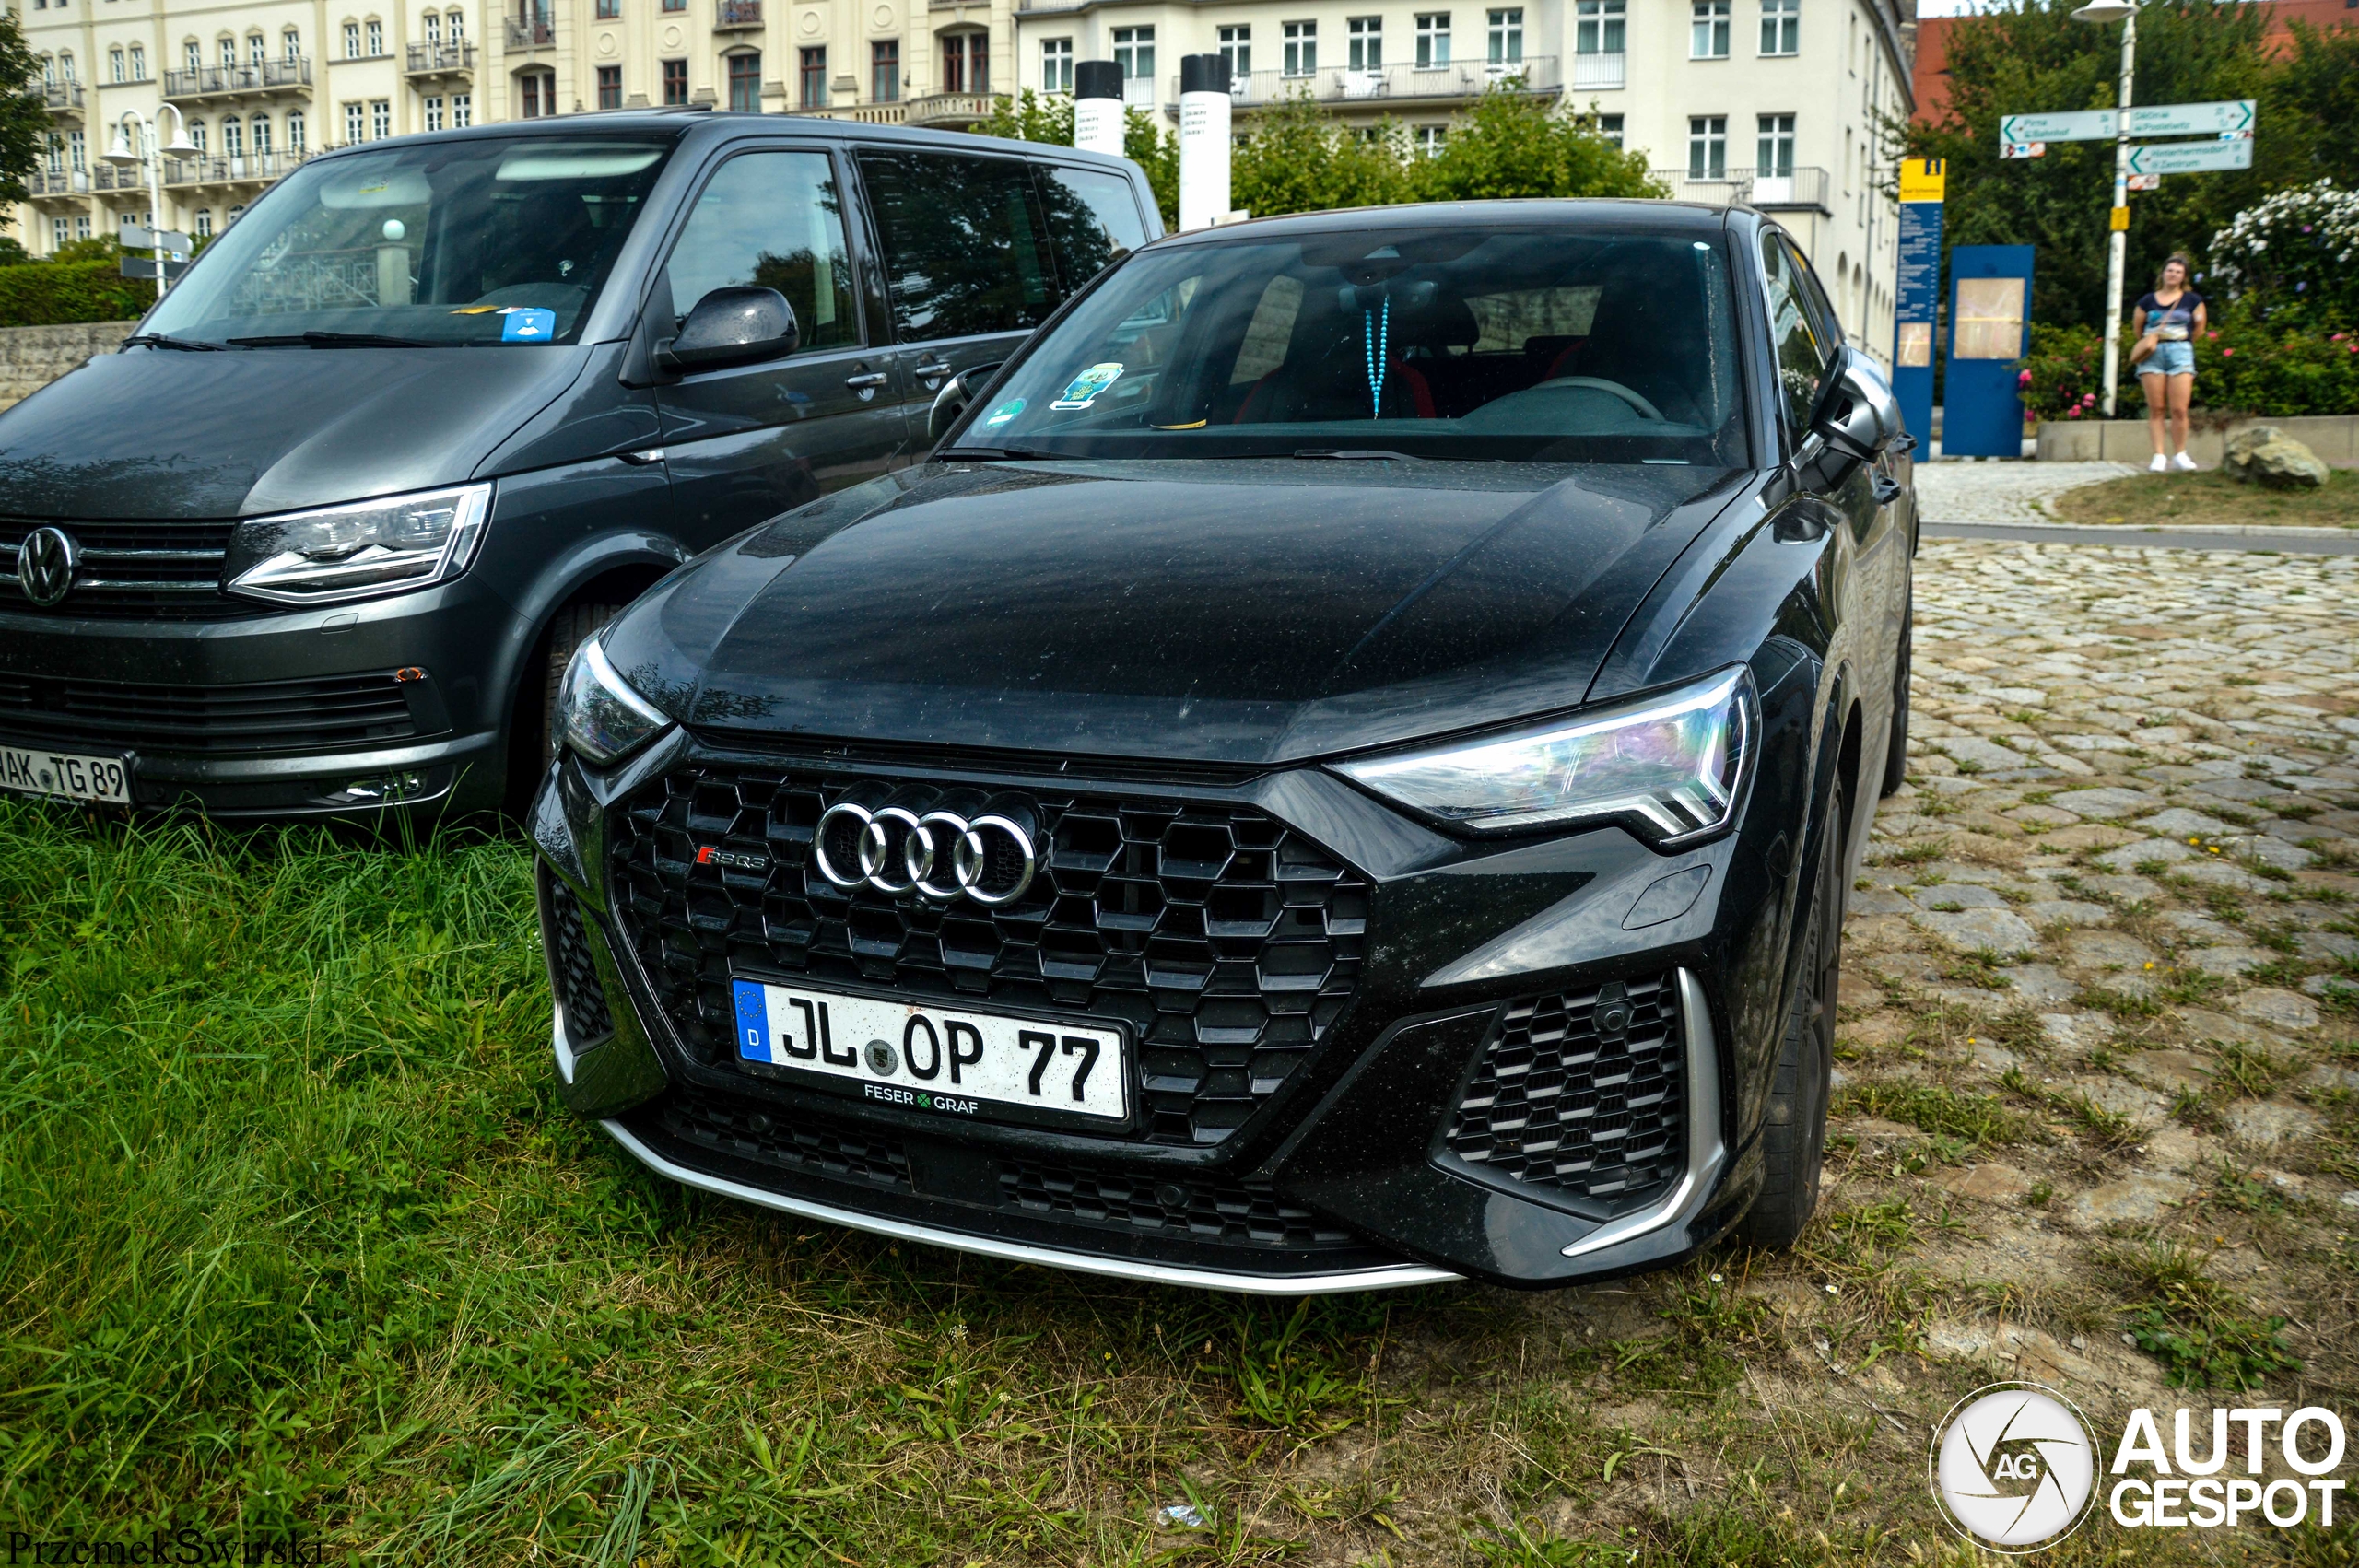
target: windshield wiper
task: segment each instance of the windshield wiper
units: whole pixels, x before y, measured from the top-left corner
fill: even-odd
[[[135,333],[123,340],[121,347],[142,346],[186,351],[218,352],[227,350],[223,344],[175,337],[166,333]]]
[[[1029,448],[962,446],[945,450],[935,454],[936,458],[946,461],[971,459],[984,461],[1051,459],[1064,455]]]
[[[1300,449],[1293,452],[1293,457],[1299,459],[1354,461],[1391,461],[1417,462],[1426,460],[1401,451],[1379,449]]]
[[[243,347],[412,347],[453,346],[404,337],[378,334],[319,331],[308,331],[299,334],[231,337],[227,342]]]

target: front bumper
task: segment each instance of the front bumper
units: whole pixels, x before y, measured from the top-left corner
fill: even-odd
[[[557,995],[556,1050],[566,1100],[662,1175],[745,1200],[891,1236],[1106,1275],[1247,1292],[1299,1294],[1473,1279],[1545,1287],[1668,1265],[1713,1242],[1749,1205],[1760,1168],[1750,1137],[1774,1040],[1789,884],[1775,800],[1724,840],[1665,858],[1612,828],[1503,845],[1472,845],[1435,834],[1315,768],[1188,785],[1090,784],[1091,799],[1157,802],[1189,819],[1265,817],[1330,851],[1367,885],[1365,937],[1348,997],[1309,1049],[1210,1128],[1166,1115],[1118,1135],[939,1119],[756,1077],[698,1038],[675,949],[648,940],[649,907],[632,842],[668,788],[712,840],[734,842],[708,791],[722,777],[742,803],[784,770],[908,776],[927,771],[727,752],[677,731],[610,776],[563,764],[534,811],[545,932]],[[1701,870],[1702,892],[1683,914],[1631,928],[1638,899],[1667,876]],[[709,931],[728,919],[721,870],[678,862],[677,874]],[[752,930],[788,920],[776,897],[737,891]],[[1616,1191],[1607,1145],[1649,1147]],[[1071,780],[999,775],[992,789],[1073,790]],[[1223,1052],[1207,1048],[1202,1093],[1222,1081]],[[1627,998],[1627,1030],[1599,1022]],[[933,981],[913,969],[904,983],[922,995]]]
[[[505,766],[499,725],[515,668],[533,629],[506,600],[472,577],[441,587],[355,604],[185,619],[76,616],[71,597],[55,611],[0,610],[0,742],[131,758],[135,809],[195,808],[219,819],[253,821],[373,815],[394,804],[412,812],[473,811],[498,804]]]

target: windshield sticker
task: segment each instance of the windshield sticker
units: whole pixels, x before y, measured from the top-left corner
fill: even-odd
[[[994,427],[1006,424],[1023,412],[1027,406],[1027,400],[1019,397],[1012,400],[992,412],[985,420],[986,425]]]
[[[1073,410],[1086,409],[1122,375],[1125,366],[1119,362],[1106,362],[1091,366],[1075,378],[1067,387],[1062,396],[1051,404],[1052,410]]]
[[[505,342],[524,341],[549,341],[554,335],[555,315],[553,310],[542,308],[514,307],[503,312],[501,340]]]
[[[456,315],[477,315],[493,313],[501,311],[503,308],[496,305],[473,305],[453,310],[451,313]]]

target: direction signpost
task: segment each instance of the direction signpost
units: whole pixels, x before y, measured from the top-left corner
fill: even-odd
[[[2032,142],[2113,140],[2119,136],[2199,135],[2251,133],[2257,115],[2257,100],[2246,99],[2201,103],[2133,107],[2126,111],[2098,110],[2053,113],[2032,113],[2003,116],[1999,123],[2001,146]]]
[[[2164,144],[2147,144],[2131,148],[2129,166],[2132,176],[2248,170],[2252,165],[2254,141],[2245,136],[2234,139]]]

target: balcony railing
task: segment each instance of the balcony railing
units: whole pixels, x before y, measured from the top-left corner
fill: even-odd
[[[759,29],[764,26],[762,0],[718,0],[715,29],[722,31]]]
[[[311,62],[308,56],[235,66],[212,66],[165,71],[163,96],[168,99],[200,98],[219,95],[270,92],[308,88],[311,82]]]
[[[460,42],[446,44],[411,44],[406,47],[405,75],[423,76],[471,73],[475,69],[475,47],[472,43]]]
[[[276,151],[266,153],[166,159],[163,183],[168,186],[203,185],[271,181],[292,170],[311,155],[307,151]]]
[[[1654,177],[1668,187],[1673,199],[1725,205],[1742,203],[1764,210],[1813,210],[1831,216],[1829,170],[1814,167],[1798,167],[1784,174],[1762,174],[1752,168],[1730,167],[1719,174],[1695,174],[1684,169],[1654,170]]]
[[[1463,99],[1475,97],[1496,86],[1533,92],[1555,92],[1562,87],[1557,59],[1552,56],[1527,56],[1522,61],[1497,64],[1473,62],[1422,68],[1412,65],[1391,65],[1370,70],[1329,67],[1307,74],[1258,70],[1232,80],[1231,98],[1239,107],[1264,107],[1304,93],[1324,103]],[[1179,100],[1179,78],[1168,78],[1171,102]]]
[[[554,43],[554,23],[546,16],[537,16],[529,21],[511,17],[505,19],[505,32],[507,47],[511,50],[547,47]]]
[[[910,122],[911,110],[917,99],[799,109],[792,111],[805,116],[877,124],[902,124]]]
[[[87,194],[92,187],[88,170],[44,170],[36,171],[25,177],[29,194],[35,197],[77,195]]]
[[[1619,89],[1625,88],[1626,53],[1617,52],[1578,53],[1573,57],[1571,88],[1577,91]]]
[[[905,123],[915,125],[958,127],[969,125],[989,118],[997,105],[1006,101],[1006,96],[981,92],[928,94],[908,101]]]
[[[41,90],[46,108],[58,112],[76,112],[82,110],[84,103],[84,88],[78,82],[65,81],[43,84]]]

